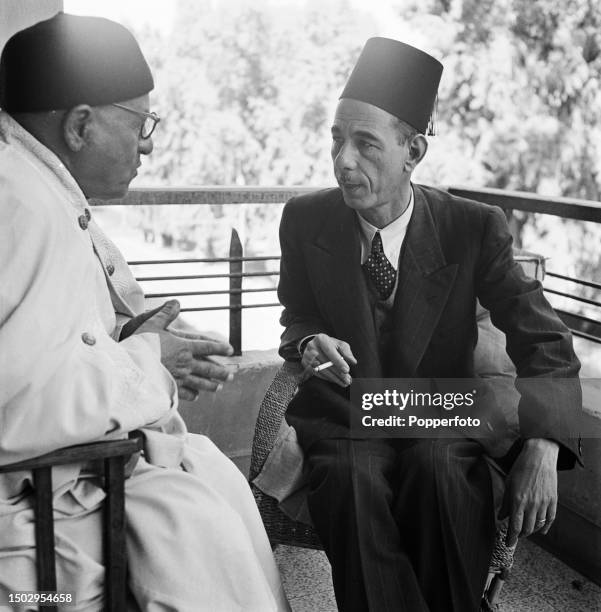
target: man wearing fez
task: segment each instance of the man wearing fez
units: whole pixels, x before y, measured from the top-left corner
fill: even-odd
[[[282,254],[279,296],[284,308],[281,356],[299,361],[316,375],[300,385],[285,418],[294,427],[305,456],[310,515],[332,565],[334,588],[339,609],[363,611],[478,611],[495,537],[495,513],[490,474],[481,443],[467,439],[368,439],[351,426],[359,409],[349,401],[352,378],[472,378],[476,327],[476,297],[490,312],[493,324],[506,334],[507,351],[521,377],[576,378],[579,368],[568,331],[545,300],[540,283],[525,276],[512,257],[510,234],[502,210],[410,182],[412,173],[429,147],[426,137],[443,65],[422,51],[388,38],[369,39],[342,93],[332,126],[332,159],[339,187],[293,198],[284,209],[280,231]],[[556,467],[572,467],[580,452],[574,440],[561,438],[579,403],[579,384],[574,384],[554,411],[554,397],[529,397],[527,420],[520,415],[522,436],[502,462],[508,469],[503,514],[509,514],[509,543],[536,530],[547,531],[555,516],[557,493]],[[315,367],[333,361],[333,367],[315,371]]]
[[[119,252],[95,224],[86,199],[123,197],[142,160],[153,148],[151,134],[159,119],[149,111],[149,93],[154,86],[150,70],[133,36],[124,27],[106,19],[60,14],[15,34],[4,47],[0,65],[0,464],[11,464],[67,446],[106,438],[122,438],[135,428],[144,431],[145,450],[126,482],[126,536],[130,591],[141,610],[254,610],[288,610],[273,556],[253,499],[242,473],[204,436],[189,435],[177,410],[178,396],[193,399],[200,389],[214,388],[228,377],[227,370],[203,359],[211,354],[230,355],[230,345],[177,334],[166,329],[180,309],[176,301],[143,315],[143,296]],[[53,470],[58,591],[75,593],[76,603],[69,610],[103,610],[103,587],[101,505],[104,494],[94,473],[84,466],[65,466]],[[34,532],[27,472],[0,478],[0,607],[12,592],[36,589]]]

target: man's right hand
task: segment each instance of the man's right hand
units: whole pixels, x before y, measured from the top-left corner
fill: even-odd
[[[329,336],[325,334],[317,334],[314,338],[307,343],[302,356],[302,364],[307,375],[313,373],[313,368],[328,361],[332,361],[334,366],[313,374],[324,380],[337,384],[342,387],[348,387],[351,383],[350,369],[349,364],[356,365],[357,362],[348,343]]]
[[[146,333],[155,333],[159,336],[161,348],[161,361],[176,381],[180,399],[192,401],[198,397],[198,392],[202,390],[215,391],[222,387],[222,382],[233,379],[233,375],[226,367],[210,360],[210,356],[230,356],[233,352],[232,346],[227,343],[180,333],[166,329],[178,316],[180,308],[178,300],[170,300],[161,306],[136,317],[128,330],[133,330],[133,334]]]

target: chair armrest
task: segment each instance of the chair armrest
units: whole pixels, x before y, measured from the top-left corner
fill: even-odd
[[[136,435],[128,439],[99,441],[67,447],[34,458],[11,464],[0,466],[0,473],[37,469],[37,468],[84,462],[121,456],[130,456],[142,449],[142,439],[140,435]]]
[[[274,445],[288,405],[294,394],[303,371],[300,362],[285,361],[271,383],[267,390],[260,407],[254,431],[252,446],[249,478],[250,482],[258,475]]]

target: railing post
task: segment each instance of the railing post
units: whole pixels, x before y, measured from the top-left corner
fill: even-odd
[[[234,355],[241,355],[242,333],[242,277],[243,261],[242,263],[243,249],[239,236],[236,230],[232,229],[231,234],[229,256],[234,261],[230,261],[229,268],[230,277],[229,288],[229,301],[230,305],[229,316],[229,341],[234,350]]]

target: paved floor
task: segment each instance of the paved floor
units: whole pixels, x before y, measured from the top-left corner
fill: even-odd
[[[601,612],[601,588],[571,569],[530,541],[522,541],[517,549],[513,573],[502,590],[500,612]],[[278,546],[275,553],[293,612],[337,612],[331,584],[329,564],[323,552],[283,546]]]

